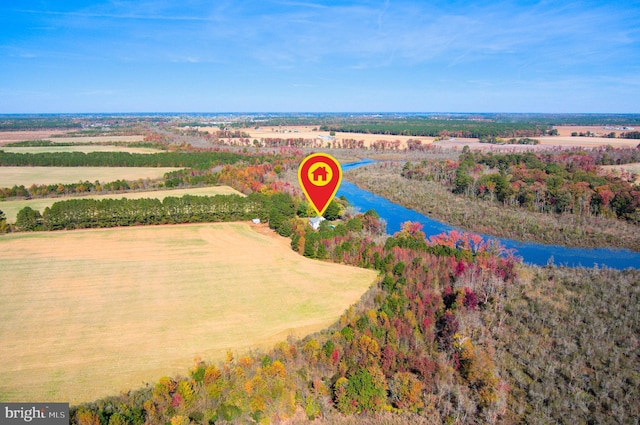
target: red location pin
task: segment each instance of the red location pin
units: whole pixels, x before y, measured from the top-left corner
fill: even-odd
[[[338,161],[330,155],[322,153],[318,153],[307,156],[301,163],[298,169],[298,179],[301,187],[309,201],[319,216],[323,214],[330,202],[334,197],[340,185],[342,178],[342,172],[341,167]]]

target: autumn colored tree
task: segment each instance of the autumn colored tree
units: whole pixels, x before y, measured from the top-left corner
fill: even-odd
[[[397,372],[389,382],[390,399],[396,408],[406,411],[410,411],[416,413],[424,408],[423,396],[424,386],[423,382],[414,374],[410,372]]]

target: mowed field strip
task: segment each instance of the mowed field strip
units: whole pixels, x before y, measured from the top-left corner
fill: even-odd
[[[22,154],[27,153],[36,154],[34,153],[53,152],[57,153],[64,152],[81,152],[85,153],[96,152],[122,152],[146,154],[157,153],[163,152],[162,150],[150,148],[121,146],[103,145],[85,145],[59,146],[51,145],[53,146],[29,147],[0,147],[0,150],[10,153],[18,153]]]
[[[94,142],[98,143],[111,142],[140,142],[144,140],[144,135],[115,136],[86,136],[54,137],[48,137],[43,140],[49,140],[55,143],[87,143]]]
[[[183,195],[204,196],[226,195],[235,194],[242,196],[246,196],[245,195],[228,186],[210,186],[206,187],[169,190],[141,191],[122,193],[114,193],[101,195],[71,196],[64,197],[48,198],[22,199],[18,200],[0,201],[0,208],[5,214],[8,221],[14,223],[18,212],[23,208],[28,206],[43,213],[46,207],[50,207],[53,203],[70,199],[118,199],[125,198],[130,199],[153,198],[162,200],[167,197],[182,197]]]
[[[165,173],[185,168],[167,167],[45,167],[35,166],[31,167],[11,166],[4,166],[0,168],[0,187],[11,187],[14,185],[24,185],[26,188],[33,184],[77,183],[81,181],[93,181],[109,182],[117,180],[132,180],[162,177]]]
[[[302,335],[321,330],[332,323],[374,283],[377,275],[375,271],[307,259],[292,251],[289,240],[278,236],[262,225],[257,226],[246,223],[202,224],[14,234],[0,237],[0,285],[3,295],[0,299],[0,401],[59,401],[77,403],[137,388],[166,375],[186,374],[197,356],[207,360],[221,360],[228,349],[238,355],[253,347],[267,348],[291,335]]]
[[[144,135],[114,136],[84,136],[74,137],[64,136],[65,131],[57,130],[38,130],[34,131],[0,131],[0,146],[9,143],[32,140],[48,140],[54,143],[86,143],[93,142],[97,143],[104,142],[138,142],[144,140]],[[58,137],[50,137],[54,135]]]

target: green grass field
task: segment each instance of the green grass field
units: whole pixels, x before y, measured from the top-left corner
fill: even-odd
[[[0,187],[11,187],[14,185],[23,185],[27,187],[34,184],[76,183],[82,181],[93,181],[98,180],[102,182],[109,182],[121,179],[128,180],[133,180],[149,178],[158,178],[163,176],[166,172],[178,170],[181,168],[167,167],[19,167],[9,166],[7,167],[0,167]]]
[[[0,208],[5,214],[9,222],[14,223],[18,213],[23,207],[28,206],[42,213],[46,207],[50,207],[53,203],[67,199],[117,199],[126,198],[130,199],[153,198],[162,200],[167,196],[181,197],[186,194],[197,196],[210,196],[236,194],[245,196],[229,186],[207,186],[209,187],[155,191],[147,191],[123,193],[116,193],[101,195],[90,195],[78,197],[43,198],[26,200],[22,199],[18,200],[0,201]]]
[[[312,333],[332,324],[348,306],[356,302],[376,279],[377,272],[303,258],[289,248],[289,240],[278,236],[265,227],[239,223],[202,224],[13,234],[0,237],[0,341],[0,401],[61,401],[77,403],[140,387],[165,375],[186,374],[197,356],[209,360],[222,359],[228,349],[237,355],[256,347],[269,347],[288,336]]]

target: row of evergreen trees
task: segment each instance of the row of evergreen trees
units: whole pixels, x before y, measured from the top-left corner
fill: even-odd
[[[256,218],[267,219],[271,201],[269,197],[258,192],[245,197],[236,195],[199,196],[185,195],[181,197],[168,197],[163,200],[147,198],[141,199],[73,199],[57,202],[45,209],[43,214],[27,206],[19,211],[15,225],[17,229],[23,231],[118,227],[124,226],[233,221]]]
[[[185,152],[179,151],[150,154],[140,154],[125,152],[53,152],[31,153],[13,153],[0,150],[0,166],[49,166],[70,167],[89,166],[112,167],[187,167],[200,169],[222,164],[231,164],[241,161],[247,161],[257,163],[269,162],[270,158],[267,154],[253,157],[240,153],[213,151]]]
[[[18,212],[14,230],[23,231],[54,230],[67,230],[89,228],[102,228],[128,226],[212,222],[222,222],[248,220],[258,218],[262,221],[268,221],[271,228],[286,237],[292,234],[292,220],[296,215],[296,201],[290,194],[282,193],[267,194],[256,192],[247,196],[233,195],[167,197],[162,200],[153,198],[131,199],[72,199],[56,202],[42,213],[27,206]],[[0,210],[0,222],[6,224],[6,218]]]

